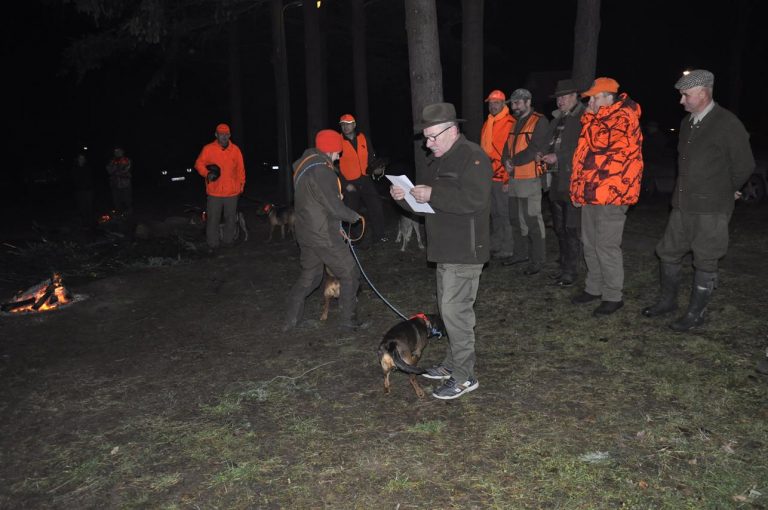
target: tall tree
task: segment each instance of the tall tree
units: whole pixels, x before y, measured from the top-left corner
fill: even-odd
[[[483,120],[483,99],[484,95],[483,70],[483,54],[484,50],[483,37],[484,0],[462,0],[462,16],[463,20],[462,43],[462,110],[460,115],[467,120],[464,131],[466,137],[475,142],[479,141]]]
[[[591,84],[595,77],[599,35],[601,23],[600,12],[601,0],[578,0],[574,36],[574,51],[572,77],[580,90],[586,90]]]
[[[328,105],[327,100],[328,96],[325,43],[324,37],[321,31],[320,17],[321,13],[314,1],[303,1],[305,47],[305,76],[307,104],[307,133],[309,146],[313,146],[316,133],[325,127],[328,120]]]
[[[741,79],[743,68],[743,57],[747,43],[749,32],[749,23],[753,15],[753,4],[748,0],[738,0],[734,9],[736,17],[735,22],[735,28],[730,32],[729,45],[730,57],[728,71],[729,85],[726,97],[727,104],[730,110],[737,114],[739,113],[740,105],[740,98],[743,87],[743,83]]]
[[[426,105],[443,101],[442,72],[440,62],[440,55],[435,0],[405,0],[406,27],[408,44],[412,110],[412,116],[414,124],[418,124],[421,118],[422,110]],[[415,177],[418,182],[426,167],[426,153],[421,137],[417,137],[414,142]]]
[[[359,129],[370,135],[370,123],[368,89],[367,75],[366,40],[366,23],[364,5],[364,0],[350,0],[352,17],[353,45],[352,52],[353,64],[352,68],[355,105],[355,115]]]
[[[271,14],[273,38],[273,58],[277,112],[277,140],[279,164],[279,184],[281,198],[286,205],[292,201],[293,195],[291,148],[291,133],[289,89],[285,33],[283,0],[271,0]]]
[[[229,33],[228,45],[229,45],[228,53],[230,113],[231,117],[228,121],[231,122],[236,138],[238,144],[242,147],[246,147],[246,136],[244,128],[243,115],[243,97],[240,48],[239,33],[239,22],[235,20]],[[222,122],[227,119],[221,119]]]

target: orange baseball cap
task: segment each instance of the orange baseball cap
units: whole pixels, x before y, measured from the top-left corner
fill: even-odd
[[[339,121],[340,125],[342,123],[356,123],[355,117],[350,114],[345,114],[340,117]]]
[[[484,101],[486,102],[493,101],[502,101],[502,102],[506,101],[506,97],[504,93],[500,90],[493,90]]]
[[[617,93],[619,89],[619,85],[618,82],[611,78],[605,77],[600,77],[595,79],[591,87],[580,95],[583,97],[590,97],[602,92]]]
[[[230,134],[231,133],[230,128],[227,124],[223,123],[221,123],[216,126],[216,133],[226,134]]]

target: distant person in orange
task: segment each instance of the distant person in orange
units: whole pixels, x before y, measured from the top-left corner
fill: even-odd
[[[483,125],[481,132],[480,144],[485,153],[489,156],[493,170],[491,202],[491,257],[498,259],[505,259],[513,256],[512,228],[510,224],[508,191],[509,175],[501,160],[503,150],[515,121],[506,104],[506,95],[500,90],[492,90],[485,100],[488,104],[489,115]]]
[[[619,83],[611,78],[600,76],[582,96],[590,98],[587,107],[581,118],[582,128],[573,158],[573,168],[570,187],[570,197],[574,206],[582,208],[581,219],[582,241],[587,273],[584,290],[570,300],[574,304],[583,304],[601,299],[600,305],[593,311],[593,316],[607,316],[623,307],[623,290],[624,278],[622,241],[627,209],[638,201],[643,170],[642,139],[640,124],[641,107],[625,93],[619,93]]]
[[[231,246],[234,241],[237,213],[238,197],[243,192],[246,178],[243,158],[240,148],[230,140],[231,132],[228,125],[223,123],[216,126],[215,133],[215,140],[203,147],[195,163],[195,169],[205,179],[206,185],[207,202],[206,239],[210,254],[214,253],[220,247],[219,226],[223,215],[224,222],[223,237],[220,242],[225,246]]]
[[[120,213],[127,214],[132,213],[132,172],[131,174],[132,163],[130,159],[126,156],[123,148],[118,146],[113,149],[113,157],[106,166],[106,170],[108,174],[114,209]]]

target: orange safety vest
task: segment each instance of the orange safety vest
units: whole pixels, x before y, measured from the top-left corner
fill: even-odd
[[[356,138],[357,142],[357,151],[348,139],[342,135],[342,143],[343,151],[339,161],[340,170],[344,178],[348,181],[352,181],[357,179],[364,175],[367,175],[368,157],[367,139],[363,133],[358,133]]]
[[[512,159],[516,154],[522,152],[529,146],[536,125],[541,117],[540,113],[532,112],[518,133],[511,132],[507,142],[507,148]],[[509,178],[518,179],[531,179],[541,176],[544,172],[543,164],[537,163],[534,159],[529,162],[522,165],[514,165],[513,174]]]
[[[489,157],[491,161],[493,172],[493,181],[505,183],[509,182],[509,175],[501,160],[503,148],[516,122],[513,116],[509,114],[508,106],[504,106],[503,110],[495,116],[489,114],[487,119],[483,125],[481,133],[481,146]]]

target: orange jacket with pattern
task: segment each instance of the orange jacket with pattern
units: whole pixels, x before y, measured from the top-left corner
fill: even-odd
[[[505,183],[509,182],[509,175],[504,165],[501,161],[503,148],[515,123],[515,118],[510,114],[507,106],[504,106],[500,113],[496,115],[489,114],[482,128],[480,145],[489,157],[491,161],[493,172],[493,181]]]
[[[581,118],[582,128],[577,147],[573,157],[573,169],[570,187],[570,195],[573,204],[606,205],[631,205],[637,203],[639,196],[643,169],[642,148],[642,135],[640,127],[641,106],[622,92],[616,102],[611,105],[600,107],[597,113],[586,111]]]
[[[531,143],[537,124],[543,116],[539,113],[534,111],[528,117],[525,122],[517,133],[512,131],[507,141],[507,150],[511,158],[520,153],[526,150]],[[510,178],[517,179],[531,179],[539,176],[544,173],[544,166],[533,159],[527,163],[514,166],[513,174]]]
[[[368,147],[366,136],[362,133],[356,134],[357,151],[348,139],[342,135],[342,143],[343,151],[339,160],[339,168],[344,178],[348,181],[353,181],[367,174],[368,158]]]
[[[243,157],[239,147],[230,141],[227,147],[223,148],[216,140],[203,147],[194,165],[197,172],[203,177],[207,177],[208,171],[205,165],[216,164],[221,170],[220,177],[214,181],[210,182],[206,179],[206,192],[208,196],[225,197],[237,196],[243,192],[246,177],[245,173]]]

